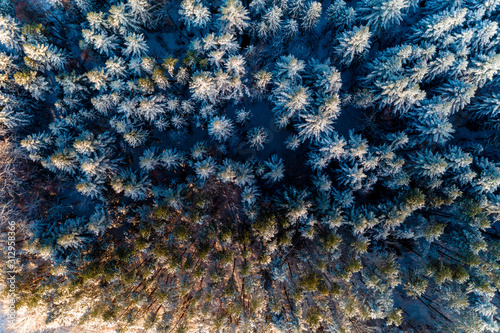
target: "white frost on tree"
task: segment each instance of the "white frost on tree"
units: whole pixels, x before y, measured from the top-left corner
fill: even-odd
[[[262,127],[255,127],[249,130],[247,135],[247,139],[249,144],[251,148],[253,148],[257,150],[261,150],[264,149],[264,144],[267,143],[268,139],[269,139],[269,135],[265,129],[261,126]]]
[[[220,13],[219,22],[221,29],[222,33],[230,33],[241,32],[246,29],[249,25],[248,21],[250,20],[248,11],[243,5],[240,0],[225,0],[223,4],[220,8]]]
[[[124,55],[130,57],[141,57],[147,54],[149,48],[144,38],[144,34],[130,33],[125,38],[125,44],[126,48],[122,51]]]
[[[214,159],[210,156],[206,158],[201,160],[194,163],[194,168],[197,175],[201,180],[205,180],[209,178],[210,176],[214,175],[217,169],[217,165]]]
[[[265,164],[269,170],[269,171],[265,173],[262,177],[262,179],[265,179],[272,183],[278,182],[284,178],[284,175],[285,169],[283,160],[280,158],[275,154],[273,154],[269,159],[268,161],[265,161]]]
[[[338,44],[335,48],[335,52],[340,59],[341,63],[346,66],[349,66],[355,58],[364,54],[367,52],[370,46],[370,42],[371,32],[367,26],[354,26],[351,31],[347,31],[342,33],[338,40]]]
[[[367,25],[374,31],[381,29],[385,29],[400,24],[404,16],[412,6],[415,1],[413,0],[363,0],[360,5],[358,10],[361,15],[363,20],[367,21]]]
[[[231,120],[224,116],[215,116],[210,122],[208,126],[208,132],[210,136],[214,137],[217,141],[222,142],[226,141],[230,138],[234,131],[234,126]]]
[[[211,17],[209,10],[198,0],[183,0],[180,5],[179,14],[181,16],[181,20],[185,23],[188,29],[197,28],[205,28],[209,22]]]

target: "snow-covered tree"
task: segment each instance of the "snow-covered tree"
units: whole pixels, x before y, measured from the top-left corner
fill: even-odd
[[[431,150],[427,149],[416,153],[414,161],[414,170],[417,175],[424,176],[432,178],[442,176],[446,171],[448,167],[448,164],[442,155],[438,153],[433,153]]]
[[[374,31],[381,29],[387,29],[388,27],[392,27],[399,24],[403,19],[404,15],[408,13],[409,9],[414,6],[415,0],[363,0],[359,7],[359,12],[362,16],[362,19],[367,21],[367,25]]]
[[[107,22],[109,26],[114,30],[120,32],[120,34],[125,35],[131,31],[135,31],[137,28],[137,23],[133,17],[127,12],[126,8],[126,4],[122,3],[116,5],[112,5],[108,13]]]
[[[148,0],[128,0],[127,5],[129,9],[130,7],[130,12],[134,18],[136,22],[144,26],[152,22],[152,15],[151,6],[148,2]]]
[[[285,139],[285,144],[286,148],[291,150],[295,150],[300,146],[301,142],[301,140],[298,135],[292,134]]]
[[[155,95],[155,96],[144,98],[140,98],[138,101],[138,106],[136,110],[135,109],[135,114],[139,117],[147,121],[152,122],[161,114],[165,113],[165,106],[166,108],[165,99],[160,95]]]
[[[86,14],[86,18],[89,25],[92,30],[101,31],[105,31],[109,25],[104,17],[104,13],[102,12],[89,12]]]
[[[102,33],[100,34],[96,34],[92,36],[92,41],[94,46],[98,52],[102,54],[106,54],[108,56],[112,54],[114,54],[114,52],[118,47],[118,39],[115,35],[111,35],[107,36],[107,35]]]
[[[16,21],[11,17],[7,15],[0,15],[0,43],[11,49],[19,51],[22,47],[23,39],[21,32],[21,30],[18,25]]]
[[[159,158],[163,166],[168,170],[177,168],[179,166],[184,163],[185,159],[184,154],[176,149],[172,149],[167,149],[160,154]]]
[[[250,119],[252,116],[252,115],[251,111],[244,109],[246,108],[241,108],[243,109],[236,110],[235,115],[235,120],[237,124],[242,126],[246,124]]]
[[[141,57],[147,54],[149,48],[142,34],[133,33],[125,36],[125,44],[126,48],[122,51],[124,55],[130,57]]]
[[[432,115],[425,117],[416,123],[414,125],[419,137],[425,142],[430,143],[434,143],[442,145],[444,144],[452,138],[455,131],[452,124],[447,117],[442,116],[438,115]]]
[[[336,114],[332,114],[325,112],[312,112],[310,113],[305,113],[301,115],[302,123],[297,124],[296,126],[299,131],[299,136],[303,142],[311,138],[314,141],[320,141],[324,138],[329,136],[334,130],[333,123],[336,118]]]
[[[322,5],[320,2],[316,1],[311,1],[313,2],[309,2],[308,7],[305,12],[304,16],[302,18],[302,28],[306,31],[310,31],[314,29],[317,25],[321,16],[322,12]]]
[[[255,84],[256,87],[258,91],[263,92],[265,91],[272,78],[272,73],[263,70],[260,71],[254,74]]]
[[[128,131],[123,135],[124,140],[132,147],[135,148],[139,147],[144,144],[147,139],[149,135],[148,131],[144,130],[140,128],[136,129],[135,128]]]
[[[43,68],[41,69],[50,70],[54,69],[59,70],[63,69],[66,63],[66,57],[63,51],[52,45],[42,44],[24,44],[23,49],[26,56],[39,64]]]
[[[354,25],[356,14],[354,8],[348,6],[344,0],[334,0],[327,10],[327,26],[335,30],[342,31]]]
[[[150,171],[155,169],[160,162],[160,158],[156,154],[156,149],[152,148],[147,148],[143,153],[143,154],[140,158],[139,164],[141,168],[142,169],[146,171]]]
[[[219,22],[221,29],[222,33],[228,33],[241,32],[246,29],[249,25],[248,21],[249,21],[248,11],[243,5],[240,0],[225,0],[223,4],[220,8],[221,15],[219,18]]]
[[[253,148],[257,150],[261,150],[264,149],[264,145],[269,139],[269,135],[267,131],[262,127],[254,127],[248,131],[247,138],[249,144],[251,148]]]
[[[288,81],[286,81],[279,84],[279,85],[273,92],[273,101],[276,105],[273,109],[276,115],[276,123],[279,128],[282,128],[289,124],[294,117],[300,113],[305,112],[310,105],[310,99],[311,95],[307,87],[298,85],[296,86],[291,86]]]
[[[459,80],[452,80],[445,84],[444,84],[437,90],[445,101],[451,104],[451,112],[453,113],[462,110],[465,106],[469,104],[471,100],[474,96],[477,89],[477,87]]]
[[[406,77],[401,77],[385,82],[377,82],[376,85],[380,90],[379,101],[382,108],[389,105],[393,107],[396,112],[402,113],[406,112],[411,108],[419,105],[426,95],[425,91],[421,90],[419,85],[412,82]]]
[[[267,180],[272,183],[277,182],[283,179],[285,170],[284,163],[282,159],[280,158],[275,154],[273,154],[265,164],[269,170],[269,171],[265,173],[262,177],[262,178]]]
[[[276,76],[281,79],[288,79],[294,82],[300,80],[301,76],[300,74],[305,70],[305,64],[303,60],[300,60],[291,55],[286,56],[282,56],[276,64]]]
[[[215,116],[210,122],[208,126],[208,133],[218,141],[221,142],[227,141],[234,131],[234,126],[231,120],[223,116]]]
[[[210,156],[206,158],[198,161],[194,164],[194,168],[196,172],[196,173],[201,180],[205,180],[209,178],[210,176],[214,175],[217,169],[217,165],[214,159]]]
[[[355,58],[361,56],[367,52],[370,46],[370,42],[371,32],[367,26],[354,26],[351,31],[347,31],[342,33],[338,40],[338,44],[335,48],[336,53],[340,60],[343,65],[348,66],[352,63]]]
[[[466,18],[467,10],[466,8],[459,8],[452,11],[443,11],[426,17],[418,22],[414,29],[414,38],[417,40],[423,39],[434,42],[445,39],[448,33],[452,31],[455,28],[462,25]]]
[[[126,77],[127,75],[127,69],[125,65],[125,61],[121,58],[115,56],[115,57],[108,59],[105,64],[106,66],[106,74],[111,77],[122,78]]]
[[[208,8],[203,5],[199,0],[183,0],[180,6],[179,13],[182,21],[184,21],[188,29],[197,28],[205,28],[210,21],[211,16]]]
[[[277,6],[273,6],[263,17],[263,20],[259,23],[258,28],[258,36],[261,38],[265,38],[271,35],[276,35],[281,28],[282,18],[283,12],[281,8]]]
[[[218,91],[214,79],[209,72],[201,72],[193,75],[192,79],[190,83],[190,88],[192,93],[195,100],[204,101],[208,103],[215,103],[218,99]]]
[[[469,68],[467,72],[467,81],[473,85],[479,88],[483,87],[487,82],[492,80],[495,75],[500,71],[500,53],[497,54],[493,52],[488,53],[490,54],[480,54],[472,60],[472,64]]]
[[[148,196],[151,186],[151,182],[146,175],[142,174],[138,175],[130,169],[128,169],[120,172],[118,176],[112,180],[111,185],[113,189],[116,193],[123,193],[127,197],[135,201],[143,200]]]
[[[357,162],[352,165],[347,164],[343,163],[340,166],[339,174],[338,179],[339,183],[346,186],[351,190],[356,191],[362,188],[363,181],[367,176],[362,167],[361,168]]]

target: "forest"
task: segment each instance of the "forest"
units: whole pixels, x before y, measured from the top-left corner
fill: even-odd
[[[106,332],[129,333],[492,333],[500,330],[500,0],[0,0],[0,253],[3,308],[8,301],[15,305],[16,317],[1,331],[7,333]],[[7,277],[14,275],[15,298],[9,291]]]

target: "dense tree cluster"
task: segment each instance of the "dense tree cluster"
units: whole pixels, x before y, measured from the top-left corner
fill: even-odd
[[[124,332],[499,332],[500,233],[500,0],[363,0],[359,1],[253,0],[68,0],[26,1],[10,7],[0,0],[0,215],[2,238],[8,221],[17,221],[18,308],[25,314],[12,329],[16,332],[75,327],[81,331],[106,328]]]

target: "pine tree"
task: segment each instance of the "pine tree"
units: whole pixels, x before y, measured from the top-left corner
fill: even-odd
[[[71,174],[75,172],[77,167],[75,157],[75,152],[71,150],[64,150],[56,152],[50,156],[50,164],[57,169]]]
[[[198,161],[194,164],[194,168],[196,172],[196,173],[201,180],[205,180],[209,178],[211,176],[215,174],[217,165],[216,164],[215,160],[210,156],[205,159]]]
[[[467,105],[468,105],[476,93],[477,87],[459,80],[452,80],[442,85],[438,90],[437,88],[437,92],[441,93],[442,98],[447,102],[451,104],[451,110],[452,114],[461,110]]]
[[[125,65],[125,61],[121,58],[115,56],[115,57],[108,59],[105,64],[106,66],[106,74],[111,77],[118,78],[123,78],[127,76],[127,69]]]
[[[178,167],[184,163],[185,158],[183,153],[174,148],[175,149],[167,149],[160,154],[159,158],[163,166],[168,170],[174,168],[174,169]]]
[[[195,160],[199,160],[205,157],[208,153],[208,147],[205,141],[200,141],[193,145],[193,146],[191,150],[191,157]]]
[[[363,184],[362,183],[367,176],[364,172],[364,170],[357,162],[350,166],[347,164],[341,163],[340,167],[338,179],[339,183],[346,186],[347,188],[353,190],[351,191],[356,191],[361,189]]]
[[[66,63],[66,57],[63,51],[59,49],[52,45],[40,44],[24,44],[23,49],[27,57],[38,63],[43,69],[48,70],[56,69],[57,70],[62,70]]]
[[[249,144],[251,148],[253,148],[257,150],[261,150],[264,149],[264,145],[269,139],[269,135],[266,130],[262,127],[254,127],[248,131],[247,138]]]
[[[473,49],[479,51],[479,52],[483,51],[484,52],[498,44],[498,42],[493,42],[493,37],[497,34],[499,29],[498,22],[493,21],[485,19],[487,20],[480,21],[478,25],[475,30],[474,38],[472,38],[472,45]]]
[[[348,153],[346,145],[347,143],[344,138],[338,135],[338,133],[334,133],[333,136],[324,139],[320,144],[319,152],[321,153],[328,162],[333,159],[339,159],[343,157]]]
[[[75,187],[77,191],[83,195],[88,197],[91,199],[103,199],[104,182],[100,179],[92,179],[82,178],[77,182]]]
[[[318,190],[326,192],[330,191],[332,187],[332,183],[328,176],[324,174],[318,173],[317,174],[313,176],[313,183],[318,189]]]
[[[386,29],[400,24],[403,19],[403,17],[414,4],[412,0],[365,0],[360,4],[359,13],[363,16],[363,20],[367,20],[367,25],[374,31],[381,29]]]
[[[276,123],[279,128],[282,128],[289,124],[290,122],[297,114],[305,112],[310,105],[310,93],[307,87],[299,86],[291,87],[288,80],[280,83],[277,88],[273,92],[273,102],[277,105],[273,109],[277,117],[276,119]]]
[[[221,15],[219,18],[220,28],[223,33],[230,33],[241,32],[246,29],[249,25],[248,21],[249,21],[248,11],[239,0],[225,0],[223,4],[220,8]]]
[[[393,106],[395,112],[404,113],[413,107],[420,105],[420,103],[425,97],[425,91],[421,90],[419,85],[411,82],[407,77],[399,77],[383,83],[379,82],[374,83],[381,89],[379,97],[378,97],[381,107],[385,107],[389,105]]]
[[[287,149],[294,150],[298,149],[301,143],[301,140],[298,135],[292,134],[293,135],[289,135],[285,140],[285,145]]]
[[[228,73],[233,76],[237,76],[241,77],[245,75],[246,70],[245,65],[246,65],[243,56],[239,55],[237,56],[233,56],[228,59],[225,64],[226,69],[227,73]]]
[[[89,25],[92,30],[103,31],[104,31],[108,28],[108,24],[104,17],[104,13],[102,12],[89,12],[86,14],[86,18]]]
[[[318,142],[327,137],[334,132],[333,123],[337,115],[334,115],[328,113],[319,111],[321,112],[314,112],[302,114],[301,118],[304,122],[296,125],[297,129],[300,130],[298,134],[302,141],[307,141],[305,140],[311,139]]]
[[[218,141],[221,142],[227,141],[234,131],[234,127],[232,121],[224,116],[218,116],[213,118],[210,122],[208,126],[208,133]]]
[[[126,9],[126,5],[122,3],[118,5],[112,5],[108,13],[107,22],[111,28],[123,35],[127,35],[131,31],[135,31],[137,28],[137,23],[133,17],[128,13]]]
[[[283,160],[276,155],[277,154],[275,154],[271,156],[269,160],[265,162],[265,164],[269,169],[269,171],[265,173],[262,177],[263,179],[267,179],[268,181],[273,183],[276,182],[280,181],[284,176],[284,172],[285,170]]]
[[[149,135],[148,131],[144,130],[140,128],[137,129],[133,128],[128,131],[123,135],[124,139],[132,148],[136,148],[139,147],[144,144],[147,139]]]
[[[157,117],[165,112],[166,105],[164,97],[160,95],[153,95],[155,96],[145,98],[141,98],[137,101],[139,102],[137,110],[135,110],[137,116],[150,122],[154,122]]]
[[[467,81],[473,85],[479,88],[483,87],[487,82],[492,80],[495,75],[497,74],[500,69],[500,54],[496,54],[491,51],[488,55],[480,54],[473,59],[472,64],[469,68],[467,75]]]
[[[250,10],[257,14],[263,12],[266,8],[267,3],[266,5],[267,0],[252,0],[249,6]]]
[[[112,55],[118,47],[118,38],[114,35],[107,36],[107,35],[102,33],[100,34],[96,34],[92,35],[92,39],[91,40],[93,45],[100,54],[104,54],[108,56]]]
[[[468,108],[472,115],[474,119],[482,119],[495,118],[500,115],[500,94],[494,93],[485,94],[477,97],[472,103],[469,108]]]
[[[285,42],[289,42],[293,40],[297,35],[299,31],[299,25],[297,21],[293,19],[289,19],[287,20],[286,20],[284,25],[283,28],[283,37]]]
[[[143,154],[140,158],[139,164],[141,168],[142,169],[146,171],[150,171],[155,169],[158,165],[160,163],[160,159],[156,154],[156,149],[154,148],[147,148],[143,153]]]
[[[126,48],[123,52],[124,55],[130,57],[141,57],[147,54],[149,48],[148,47],[143,35],[141,34],[132,33],[125,37],[125,44]]]
[[[201,2],[197,0],[182,0],[180,7],[179,12],[181,19],[186,25],[188,29],[197,28],[205,28],[210,21],[210,13],[208,9]]]
[[[322,6],[320,2],[314,1],[308,2],[308,6],[302,19],[302,28],[306,31],[310,31],[316,28],[322,13]]]
[[[236,110],[235,115],[235,120],[238,125],[243,126],[251,119],[252,115],[253,114],[249,111],[243,108],[243,109]]]
[[[488,159],[483,157],[478,159],[476,163],[480,171],[478,179],[476,181],[476,190],[481,193],[494,193],[500,186],[500,167],[496,163],[491,161]]]
[[[114,178],[111,183],[113,190],[117,193],[123,193],[127,197],[135,201],[144,200],[148,195],[151,187],[151,183],[147,176],[143,174],[138,175],[134,172],[131,169],[121,171],[118,177]]]
[[[100,90],[106,87],[108,80],[107,72],[106,74],[103,68],[100,70],[92,70],[88,72],[85,74],[89,82],[91,82],[95,90]]]
[[[370,45],[370,41],[371,33],[368,27],[364,26],[355,26],[352,30],[342,33],[338,40],[339,45],[334,48],[342,64],[346,66],[349,66],[355,58],[361,56],[366,53]]]
[[[432,178],[438,177],[444,174],[448,168],[448,164],[441,154],[437,153],[435,154],[427,149],[421,152],[417,152],[414,161],[414,166],[416,175],[424,176]]]
[[[130,11],[133,16],[135,21],[141,25],[145,26],[148,24],[152,23],[152,15],[151,6],[147,0],[128,0],[127,7],[130,8]]]
[[[95,4],[93,0],[75,0],[75,3],[78,8],[81,12],[85,14],[91,11],[95,6]]]
[[[259,25],[258,35],[262,38],[265,38],[269,36],[273,36],[277,34],[281,27],[283,11],[277,6],[273,6],[263,17],[263,21]]]
[[[262,70],[254,74],[255,86],[259,92],[263,93],[266,90],[267,86],[271,81],[272,77],[272,73],[268,72],[264,70]]]
[[[353,25],[355,21],[356,12],[353,8],[347,7],[345,0],[334,0],[327,10],[327,26],[331,29],[342,31]]]
[[[208,72],[201,72],[194,74],[190,83],[190,89],[195,100],[202,101],[209,103],[215,103],[218,98],[217,94],[218,92],[215,84],[214,79]]]
[[[436,115],[432,115],[422,118],[417,124],[413,125],[422,141],[429,143],[435,143],[440,145],[444,144],[452,138],[455,131],[452,124],[449,120],[448,117]]]
[[[19,27],[17,23],[11,16],[5,15],[0,14],[0,43],[11,49],[17,50],[17,51],[21,50],[23,42],[23,38],[21,33],[21,29]]]
[[[436,42],[445,39],[450,32],[455,28],[462,25],[465,19],[468,9],[462,8],[451,11],[445,11],[432,15],[427,16],[423,19],[419,21],[413,29],[414,33],[413,37],[416,41],[425,40],[432,42]]]
[[[291,55],[286,56],[282,56],[276,64],[276,74],[279,79],[288,79],[294,82],[300,81],[301,78],[300,73],[304,71],[305,67],[304,61],[298,59]]]

